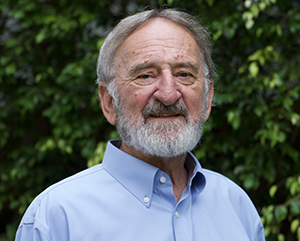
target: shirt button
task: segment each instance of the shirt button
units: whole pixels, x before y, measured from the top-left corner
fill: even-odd
[[[163,175],[160,179],[160,181],[162,184],[166,182],[166,179]]]
[[[145,203],[148,203],[149,202],[149,198],[147,197],[145,197],[144,200]]]
[[[179,218],[179,212],[176,211],[175,214],[176,217]]]

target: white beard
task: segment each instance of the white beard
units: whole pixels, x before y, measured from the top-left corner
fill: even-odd
[[[117,127],[121,140],[129,146],[133,147],[137,150],[149,155],[168,158],[178,156],[194,149],[202,137],[203,124],[204,125],[206,114],[206,102],[204,97],[202,116],[200,116],[194,120],[190,120],[188,111],[186,107],[180,103],[176,103],[172,106],[165,106],[160,102],[153,105],[147,105],[143,113],[143,121],[138,123],[135,117],[124,113],[122,106],[117,106]],[[148,118],[151,113],[158,113],[159,110],[172,110],[176,111],[181,110],[180,112],[183,113],[185,118],[178,118],[173,121],[165,121],[161,123],[152,118]]]

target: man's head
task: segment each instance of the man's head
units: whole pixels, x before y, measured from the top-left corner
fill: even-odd
[[[107,37],[101,49],[98,61],[98,70],[99,94],[104,114],[111,124],[116,124],[121,138],[124,143],[145,154],[164,157],[169,157],[181,155],[188,151],[193,149],[200,139],[203,125],[210,112],[213,91],[211,77],[214,73],[214,67],[210,57],[211,52],[208,41],[208,33],[205,28],[201,27],[194,18],[187,14],[168,9],[144,12],[136,14],[121,21]]]

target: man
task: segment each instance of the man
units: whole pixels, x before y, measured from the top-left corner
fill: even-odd
[[[187,14],[168,9],[147,11],[136,14],[121,21],[107,37],[100,51],[97,68],[100,99],[103,113],[109,122],[117,127],[121,140],[109,141],[103,163],[64,180],[47,189],[33,201],[23,218],[17,233],[16,240],[78,241],[87,240],[162,240],[249,241],[264,240],[263,226],[257,213],[249,198],[236,184],[219,174],[203,169],[190,151],[195,147],[201,138],[202,128],[210,113],[213,95],[213,82],[214,68],[210,55],[207,30],[198,24],[194,18]]]

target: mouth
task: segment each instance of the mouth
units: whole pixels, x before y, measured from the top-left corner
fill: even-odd
[[[160,121],[174,121],[178,119],[179,118],[184,118],[187,122],[189,113],[186,106],[178,102],[170,106],[165,106],[163,103],[159,102],[154,102],[156,103],[149,104],[145,107],[142,114],[145,122],[146,124],[147,120],[148,119],[152,119]]]
[[[164,120],[167,121],[172,121],[178,118],[183,117],[183,118],[185,117],[181,114],[177,113],[152,113],[147,117],[150,119],[164,121]]]
[[[155,114],[151,114],[150,117],[158,118],[171,117],[176,117],[181,116],[181,114],[171,113],[153,113]]]

